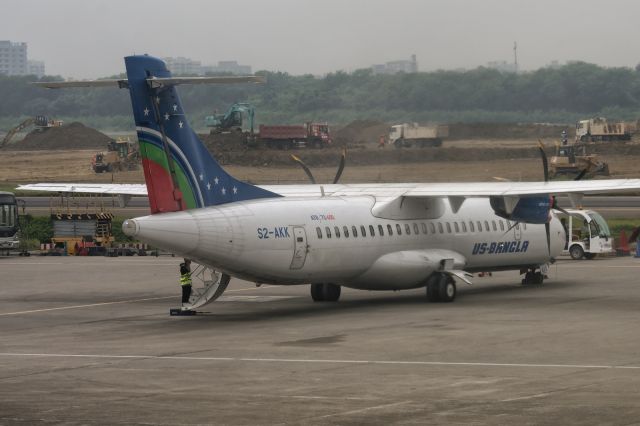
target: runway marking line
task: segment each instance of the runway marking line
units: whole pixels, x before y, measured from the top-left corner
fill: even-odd
[[[0,353],[0,357],[83,358],[106,359],[125,359],[158,360],[233,362],[260,363],[342,364],[363,365],[435,366],[499,367],[514,368],[552,368],[575,369],[599,369],[622,370],[640,370],[640,366],[630,365],[607,365],[585,364],[550,364],[516,363],[468,362],[422,361],[374,360],[325,359],[279,358],[220,357],[161,355],[116,355],[94,354],[67,354],[45,353]]]
[[[24,314],[43,312],[61,310],[75,309],[119,304],[132,303],[146,301],[169,299],[175,298],[179,298],[178,294],[173,296],[168,296],[149,298],[134,299],[90,304],[80,305],[66,306],[51,308],[47,308],[14,312],[0,313],[0,316],[6,316]],[[238,292],[242,291],[255,290],[255,287],[247,287],[247,288],[228,290],[225,292]],[[277,286],[269,286],[273,288]]]

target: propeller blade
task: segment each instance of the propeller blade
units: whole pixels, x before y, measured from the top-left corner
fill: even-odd
[[[587,174],[588,170],[588,168],[584,168],[586,169],[581,170],[579,174],[574,178],[575,181],[579,181],[580,180]]]
[[[545,223],[545,228],[547,243],[548,253],[550,257],[550,223],[548,222]]]
[[[558,206],[557,199],[555,196],[552,196],[553,201],[551,207],[551,209],[560,211],[561,212],[567,215],[571,215],[569,212],[562,208]]]
[[[346,147],[344,147],[342,152],[340,161],[338,169],[333,181],[333,184],[337,184],[341,176],[345,166],[346,156]]]
[[[548,162],[547,156],[544,150],[544,146],[540,140],[537,142],[539,143],[539,147],[538,148],[542,158],[544,175],[544,181],[547,182],[549,181],[549,177]]]
[[[299,164],[302,168],[308,177],[312,184],[316,184],[315,178],[313,177],[312,173],[308,167],[301,159],[296,156],[292,154],[291,156],[292,160]]]

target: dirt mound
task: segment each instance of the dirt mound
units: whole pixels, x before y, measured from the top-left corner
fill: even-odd
[[[54,127],[43,130],[34,130],[28,134],[23,140],[10,145],[4,149],[23,150],[46,150],[91,149],[104,150],[111,139],[106,135],[94,129],[84,126],[82,123],[74,122],[60,127]]]
[[[383,135],[387,135],[389,131],[389,125],[380,121],[370,120],[357,120],[350,123],[344,127],[334,132],[333,133],[334,144],[340,145],[370,143],[377,143],[380,136]]]
[[[454,123],[449,125],[449,139],[520,139],[543,138],[552,138],[559,139],[562,131],[566,130],[571,140],[575,134],[575,130],[572,126],[568,125],[541,123]]]

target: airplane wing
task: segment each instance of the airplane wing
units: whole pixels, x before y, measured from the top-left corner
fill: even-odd
[[[457,197],[466,198],[495,196],[510,197],[520,197],[542,195],[577,195],[640,192],[640,179],[612,179],[608,180],[572,181],[532,182],[482,182],[382,184],[276,185],[265,185],[260,187],[285,196],[308,197],[317,197],[323,193],[327,196],[345,196],[368,195],[390,199],[398,197],[426,198],[433,197]],[[73,193],[113,194],[132,195],[147,195],[146,184],[61,183],[38,183],[21,185],[16,189],[25,190]]]
[[[92,184],[86,183],[39,183],[35,184],[27,184],[19,186],[15,189],[22,190],[43,191],[47,192],[70,193],[84,193],[99,194],[141,196],[147,196],[147,189],[145,184],[104,184],[96,183]]]

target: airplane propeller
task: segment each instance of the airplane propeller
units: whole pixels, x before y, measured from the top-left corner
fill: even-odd
[[[312,184],[316,184],[316,181],[311,171],[307,165],[297,156],[292,154],[291,157],[293,161],[300,165]],[[335,176],[332,183],[337,184],[343,172],[345,166],[346,158],[346,147],[344,147],[341,156],[338,168]]]

